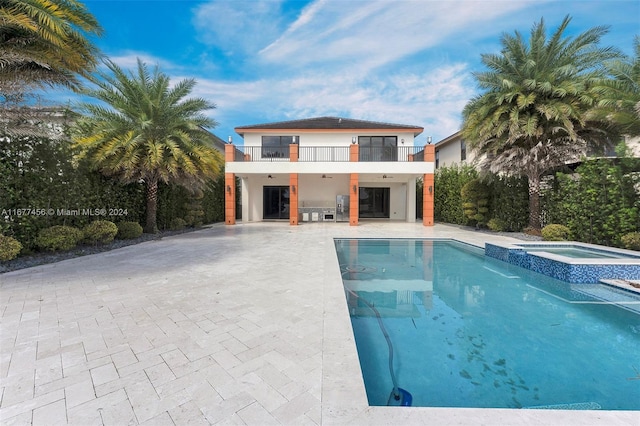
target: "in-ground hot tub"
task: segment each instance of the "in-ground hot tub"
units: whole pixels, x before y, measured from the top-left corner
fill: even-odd
[[[521,243],[504,245],[491,243],[485,243],[485,255],[570,283],[596,283],[604,279],[616,279],[631,280],[640,279],[640,252],[576,242],[537,242],[533,243]]]

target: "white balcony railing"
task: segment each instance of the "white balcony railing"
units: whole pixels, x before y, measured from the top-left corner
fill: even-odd
[[[359,146],[359,162],[401,162],[424,161],[424,148],[419,146],[376,147]],[[274,147],[248,146],[238,146],[236,150],[235,161],[240,162],[290,162],[290,146]],[[350,162],[350,146],[311,146],[299,146],[297,162]]]

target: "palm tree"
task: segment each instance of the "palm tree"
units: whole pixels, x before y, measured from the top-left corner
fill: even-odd
[[[585,112],[595,105],[594,94],[589,92],[590,82],[603,75],[602,65],[605,61],[619,57],[619,53],[611,47],[602,48],[597,45],[608,28],[600,26],[592,28],[572,38],[563,35],[570,21],[569,15],[548,39],[543,19],[532,27],[528,44],[518,31],[514,35],[504,34],[501,39],[502,54],[482,54],[481,61],[489,70],[473,74],[484,93],[470,100],[463,110],[463,136],[474,149],[485,158],[481,165],[484,169],[509,175],[526,176],[529,182],[529,226],[540,230],[540,182],[544,173],[584,154],[588,146],[606,143],[612,131],[601,122],[586,120]]]
[[[597,106],[590,112],[590,118],[594,120],[608,121],[619,128],[621,133],[630,136],[640,136],[640,36],[635,36],[634,43],[635,57],[626,57],[608,64],[607,69],[611,78],[601,80],[593,89],[598,96]]]
[[[214,108],[214,105],[201,98],[184,99],[189,95],[196,83],[193,79],[182,80],[171,87],[169,77],[159,71],[157,66],[151,74],[144,63],[138,59],[137,73],[126,72],[109,60],[104,62],[112,74],[100,73],[90,79],[98,87],[86,90],[86,94],[106,104],[86,103],[80,105],[86,117],[79,119],[72,132],[75,146],[80,149],[79,159],[86,158],[96,168],[106,175],[115,177],[124,183],[143,181],[146,186],[147,207],[145,232],[157,233],[156,219],[158,182],[174,183],[193,190],[203,187],[208,180],[217,177],[223,158],[210,144],[210,135],[204,128],[213,127],[218,123],[204,115],[203,111]]]
[[[79,86],[77,75],[85,76],[95,68],[99,52],[86,36],[101,35],[102,29],[95,18],[84,5],[76,0],[0,0],[0,94],[10,94],[23,92],[25,87],[41,87],[49,85],[63,85],[76,90]]]

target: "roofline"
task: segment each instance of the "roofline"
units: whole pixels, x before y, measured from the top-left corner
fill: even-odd
[[[304,119],[292,120],[235,127],[234,131],[243,138],[245,133],[287,132],[306,133],[353,133],[354,131],[365,132],[396,131],[407,132],[413,132],[414,138],[423,132],[425,128],[418,126],[397,124],[356,119],[344,118],[345,122],[345,128],[326,128],[288,127],[292,124],[306,122],[311,120],[326,119],[344,120],[339,117],[326,116],[324,117],[315,117]],[[348,121],[383,125],[390,127],[382,128],[361,128],[348,126]],[[281,128],[277,127],[278,125],[287,126]]]
[[[393,127],[381,129],[379,128],[363,128],[327,129],[290,128],[259,128],[243,129],[238,127],[233,129],[242,137],[245,133],[264,133],[268,132],[289,133],[295,132],[296,133],[342,133],[365,132],[382,132],[380,131],[388,132],[392,131],[413,132],[415,137],[422,133],[424,129],[420,127],[393,128]]]
[[[439,141],[434,144],[436,146],[442,146],[447,144],[461,137],[462,131],[460,130],[455,133]]]

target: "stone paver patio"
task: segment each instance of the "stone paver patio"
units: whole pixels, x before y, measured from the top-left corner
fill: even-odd
[[[0,275],[0,423],[4,425],[119,425],[140,424],[159,425],[208,424],[286,425],[373,424],[573,424],[640,425],[640,412],[368,407],[333,244],[333,237],[450,237],[483,246],[485,240],[508,242],[509,238],[465,231],[443,225],[427,228],[419,224],[365,222],[356,228],[343,224],[307,224],[293,228],[285,223],[244,224],[233,226],[216,225],[206,229],[111,251]]]

